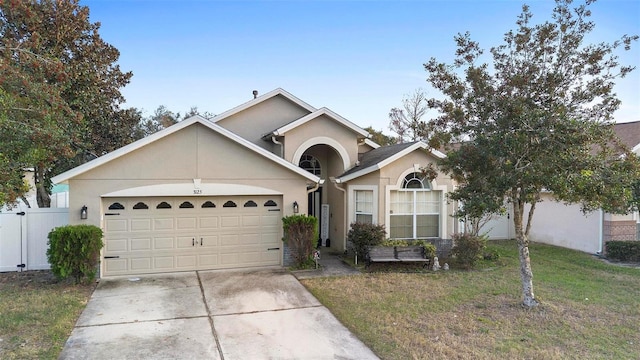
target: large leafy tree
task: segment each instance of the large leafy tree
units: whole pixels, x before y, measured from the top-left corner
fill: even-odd
[[[439,116],[431,122],[438,132],[431,140],[434,147],[456,140],[458,146],[451,146],[442,168],[461,184],[450,196],[465,203],[458,215],[476,217],[486,213],[498,212],[505,200],[513,204],[514,222],[519,253],[524,306],[531,307],[539,304],[534,295],[528,236],[536,206],[543,191],[548,191],[555,199],[569,203],[581,203],[585,211],[601,208],[613,212],[627,212],[633,197],[633,183],[640,175],[637,157],[618,143],[612,130],[612,116],[620,103],[614,92],[615,80],[628,74],[633,68],[619,64],[618,50],[627,49],[637,36],[624,36],[611,43],[585,44],[585,36],[595,28],[590,20],[589,2],[573,7],[571,0],[557,0],[550,20],[534,25],[529,7],[524,5],[516,23],[517,29],[505,33],[503,45],[491,48],[491,65],[484,63],[479,44],[471,40],[469,33],[456,35],[457,48],[455,62],[451,65],[439,62],[433,58],[425,65],[429,83],[443,94],[442,98],[429,100],[430,107],[439,110]]]
[[[101,24],[89,22],[89,8],[79,5],[78,0],[32,0],[26,1],[0,0],[0,49],[1,53],[0,74],[6,102],[15,105],[1,109],[8,120],[1,123],[2,131],[19,131],[12,141],[24,150],[19,157],[12,156],[10,160],[15,168],[34,167],[38,204],[42,207],[49,207],[50,176],[84,161],[89,157],[100,156],[135,139],[141,114],[133,109],[121,109],[120,105],[124,100],[119,89],[127,84],[132,76],[131,72],[122,72],[117,63],[119,50],[103,41],[98,32]]]

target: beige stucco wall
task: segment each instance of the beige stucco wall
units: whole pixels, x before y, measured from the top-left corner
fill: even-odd
[[[244,147],[221,136],[205,126],[194,124],[94,169],[69,180],[70,190],[70,222],[93,224],[101,227],[101,196],[115,191],[150,185],[165,184],[193,184],[193,179],[201,179],[202,184],[213,183],[251,185],[276,191],[283,194],[283,215],[291,215],[293,202],[297,201],[302,208],[306,208],[307,200],[306,187],[307,179]],[[80,220],[80,209],[84,204],[89,208],[88,220]],[[204,193],[198,196],[216,195]]]
[[[595,253],[601,251],[601,239],[603,219],[603,215],[601,211],[595,211],[586,215],[581,212],[579,204],[566,205],[561,202],[554,201],[549,194],[542,194],[543,201],[536,204],[531,229],[529,235],[529,239],[533,241],[554,245],[591,253]],[[524,211],[527,215],[530,207],[526,206]]]
[[[240,112],[216,122],[219,125],[264,148],[279,155],[279,150],[277,145],[270,141],[265,141],[261,139],[263,135],[269,133],[278,128],[302,117],[310,113],[310,112],[280,95],[277,95]]]
[[[418,164],[418,168],[425,166],[429,163],[435,163],[436,159],[431,155],[426,154],[423,150],[417,150],[397,160],[379,170],[357,178],[348,182],[349,197],[353,197],[352,192],[354,189],[369,186],[374,186],[378,191],[377,214],[376,220],[378,224],[386,224],[388,221],[387,213],[389,204],[388,197],[391,191],[397,188],[403,177],[414,170],[414,164]],[[447,203],[446,194],[454,189],[454,182],[446,175],[441,174],[433,181],[434,189],[443,191],[441,220],[441,224],[445,224],[441,232],[442,238],[451,238],[451,236],[456,230],[456,222],[452,216],[455,210],[455,205]],[[353,219],[352,199],[349,200],[348,218]]]
[[[317,139],[321,141],[314,144],[328,144],[334,147],[338,144],[342,149],[335,149],[339,152],[343,149],[347,157],[347,168],[343,167],[341,171],[344,171],[354,164],[357,159],[358,149],[357,140],[357,134],[325,115],[319,117],[309,121],[289,131],[285,134],[284,145],[284,158],[288,161],[295,163],[294,155],[303,151],[308,147],[310,139]],[[323,138],[331,139],[331,143],[322,142]]]

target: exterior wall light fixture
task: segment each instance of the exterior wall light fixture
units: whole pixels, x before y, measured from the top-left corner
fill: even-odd
[[[81,208],[80,217],[82,220],[86,220],[88,215],[88,210],[86,205],[85,205]]]
[[[297,202],[298,201],[294,201],[293,206],[293,212],[297,214],[299,211],[299,206]]]

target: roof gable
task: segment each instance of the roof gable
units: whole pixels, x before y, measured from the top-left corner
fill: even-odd
[[[259,96],[251,100],[215,116],[210,120],[215,123],[232,116],[240,112],[272,98],[279,95],[287,99],[310,112],[316,111],[317,109],[298,98],[281,88],[278,88],[269,92]]]
[[[370,151],[364,154],[359,164],[348,170],[338,178],[339,182],[345,182],[365,175],[380,169],[389,164],[418,149],[428,150],[431,155],[437,158],[445,158],[444,154],[436,150],[430,150],[428,145],[423,142],[419,141],[418,142],[397,144],[388,146],[380,147]]]
[[[198,115],[196,115],[149,136],[127,145],[107,154],[63,173],[52,178],[52,183],[65,183],[70,179],[110,162],[143,147],[181,130],[196,123],[201,124],[222,136],[284,167],[316,183],[320,181],[320,178],[292,164],[270,152],[217,125],[206,119]]]
[[[323,107],[299,119],[293,121],[277,129],[273,130],[273,132],[265,135],[266,136],[279,136],[283,135],[287,132],[305,124],[324,115],[334,120],[338,123],[352,131],[366,138],[370,136],[368,132],[327,108]]]

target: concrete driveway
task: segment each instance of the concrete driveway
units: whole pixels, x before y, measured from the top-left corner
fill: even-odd
[[[351,333],[290,274],[280,269],[251,271],[205,271],[116,278],[101,280],[66,344],[60,359],[219,359],[223,360],[242,359],[377,359],[376,355]]]

